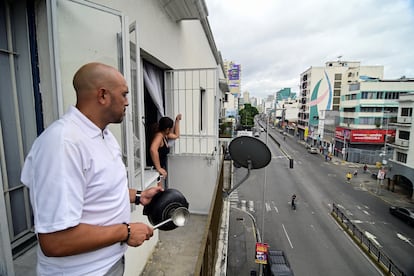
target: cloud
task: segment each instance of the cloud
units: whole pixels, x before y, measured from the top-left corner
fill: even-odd
[[[413,0],[364,0],[349,0],[345,2],[337,0],[231,0],[206,0],[209,16],[209,20],[218,49],[221,51],[223,58],[242,65],[242,91],[249,91],[251,95],[263,98],[285,87],[291,87],[293,91],[298,92],[299,75],[311,66],[324,66],[326,61],[337,60],[337,56],[342,56],[342,60],[353,61],[360,61],[362,66],[377,65],[384,65],[385,78],[397,78],[403,76],[414,77],[414,15]]]

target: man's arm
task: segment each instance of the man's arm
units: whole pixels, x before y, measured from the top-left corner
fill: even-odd
[[[38,237],[40,246],[44,255],[48,257],[58,257],[69,256],[88,252],[96,250],[121,242],[126,242],[128,245],[136,247],[141,245],[144,241],[149,239],[153,234],[153,228],[143,223],[130,223],[130,235],[127,241],[126,240],[128,236],[128,229],[126,224],[119,224],[107,226],[100,226],[85,224],[81,224],[61,231],[44,234],[39,232]]]

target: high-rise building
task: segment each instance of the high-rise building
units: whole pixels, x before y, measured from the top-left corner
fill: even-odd
[[[239,98],[241,93],[241,65],[237,64],[232,61],[224,61],[224,67],[226,74],[227,72],[227,77],[229,89],[231,94],[235,95],[236,98]]]
[[[299,101],[298,124],[298,133],[301,138],[305,139],[309,136],[315,135],[314,130],[317,127],[319,118],[319,111],[328,110],[340,111],[341,97],[348,89],[348,84],[359,82],[360,77],[375,78],[383,78],[384,66],[361,66],[359,62],[339,61],[330,61],[325,63],[325,67],[311,67],[305,71],[300,76],[300,92],[298,96]]]

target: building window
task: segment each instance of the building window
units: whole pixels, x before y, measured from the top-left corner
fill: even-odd
[[[400,130],[399,133],[398,138],[406,140],[410,140],[410,133],[411,132],[407,131]]]
[[[339,97],[335,97],[334,99],[333,97],[333,104],[335,105],[339,105],[340,103],[340,98]]]
[[[334,89],[334,96],[340,96],[341,92],[340,94],[341,90],[337,89]]]
[[[403,116],[412,117],[412,108],[401,108],[401,116]]]
[[[399,152],[397,152],[397,161],[403,163],[407,163],[407,154]]]
[[[353,84],[349,84],[349,91],[353,91],[360,90],[360,83],[357,83]]]
[[[341,80],[342,78],[342,74],[335,74],[335,80]]]
[[[383,97],[383,92],[377,92],[376,100],[377,99],[382,99]]]
[[[334,82],[334,88],[341,88],[341,82]]]

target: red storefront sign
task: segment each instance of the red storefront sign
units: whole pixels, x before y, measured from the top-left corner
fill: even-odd
[[[378,144],[384,143],[386,133],[389,141],[390,137],[395,137],[396,131],[393,129],[386,130],[382,129],[353,129],[353,130],[340,127],[336,127],[335,138],[339,140],[344,140],[345,136],[346,141],[352,143]]]

